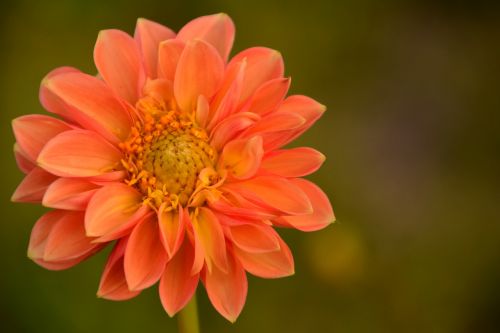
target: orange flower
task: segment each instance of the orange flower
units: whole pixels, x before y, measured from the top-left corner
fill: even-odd
[[[328,198],[317,186],[301,177],[317,171],[326,157],[312,148],[281,149],[306,130],[324,113],[325,107],[308,97],[299,95],[285,97],[291,81],[285,75],[281,53],[264,47],[254,47],[241,52],[228,61],[234,37],[234,24],[226,14],[218,14],[198,18],[190,22],[176,34],[166,27],[144,19],[138,19],[134,38],[119,30],[100,31],[94,50],[94,60],[99,72],[97,78],[66,66],[56,69],[43,78],[39,98],[46,110],[58,116],[30,115],[19,117],[12,122],[16,139],[15,154],[19,167],[26,175],[12,197],[13,201],[41,203],[53,209],[38,220],[32,231],[28,252],[30,258],[47,269],[60,270],[73,266],[114,241],[114,246],[103,272],[97,296],[113,300],[129,299],[159,281],[159,294],[166,313],[173,315],[183,308],[192,297],[201,279],[215,308],[230,321],[234,321],[242,310],[247,292],[246,272],[265,278],[283,277],[294,273],[293,255],[273,227],[290,227],[305,231],[319,230],[331,223],[334,217]]]

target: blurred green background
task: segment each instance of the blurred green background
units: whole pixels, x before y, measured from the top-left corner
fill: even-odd
[[[311,177],[328,193],[339,221],[321,232],[307,234],[288,230],[280,232],[292,248],[296,261],[296,275],[275,281],[251,278],[247,303],[238,321],[232,326],[213,310],[202,287],[198,291],[203,332],[500,332],[500,234],[499,207],[500,97],[498,80],[500,72],[500,8],[491,1],[271,1],[267,0],[190,2],[184,1],[3,1],[0,8],[0,91],[1,199],[0,248],[2,255],[0,279],[0,332],[175,332],[176,322],[164,313],[154,287],[128,302],[110,302],[94,297],[107,251],[67,271],[49,272],[32,263],[25,255],[31,227],[43,209],[32,205],[11,204],[9,198],[22,176],[14,164],[10,120],[24,114],[44,112],[38,102],[38,85],[43,76],[56,66],[71,65],[95,74],[91,51],[99,29],[118,28],[133,33],[136,17],[146,17],[177,29],[196,16],[224,11],[236,22],[237,36],[233,53],[256,44],[279,49],[285,58],[287,75],[293,76],[292,92],[310,95],[329,107],[325,117],[294,145],[308,145],[323,151],[328,158],[321,170]]]

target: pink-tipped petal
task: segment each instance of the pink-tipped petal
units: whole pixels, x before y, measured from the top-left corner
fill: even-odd
[[[199,95],[203,95],[209,100],[215,93],[221,84],[224,67],[222,60],[214,48],[210,45],[200,40],[195,40],[187,43],[180,57],[175,75],[174,84],[174,94],[181,109],[190,113],[196,106],[197,100]]]
[[[298,137],[308,129],[322,116],[326,109],[326,107],[309,97],[301,95],[294,95],[286,98],[284,102],[280,106],[277,112],[294,113],[305,119],[305,123],[301,126],[293,131],[288,135],[281,138],[274,143],[273,149],[279,148],[291,142]]]
[[[69,72],[45,78],[42,84],[43,88],[59,98],[66,105],[72,119],[85,128],[95,131],[102,135],[107,139],[113,142],[119,142],[124,140],[128,137],[132,121],[129,113],[125,105],[118,100],[113,93],[103,81],[93,76],[81,73]]]
[[[159,44],[157,73],[159,78],[163,78],[168,80],[174,82],[176,72],[179,60],[186,44],[182,41],[177,39],[169,39]]]
[[[128,239],[129,238],[123,238],[119,241],[118,241],[109,256],[101,278],[97,294],[98,297],[117,301],[130,299],[138,295],[142,291],[133,291],[129,290],[126,280],[123,265],[123,258]]]
[[[47,142],[60,133],[72,129],[69,125],[62,121],[45,115],[27,115],[16,118],[12,122],[13,130],[17,143],[23,152],[28,156],[31,161],[36,161],[37,158],[40,152]]]
[[[12,201],[17,202],[39,203],[41,202],[46,191],[50,184],[54,182],[58,177],[49,173],[43,169],[36,166],[31,172],[27,174],[20,184],[19,184],[11,198]]]
[[[132,187],[119,183],[115,183],[103,187],[94,194],[87,207],[85,219],[85,227],[88,236],[97,237],[112,233],[127,224],[139,209],[142,199],[142,195]]]
[[[304,192],[297,186],[286,179],[272,176],[260,176],[248,180],[224,185],[228,189],[238,193],[248,200],[264,207],[269,207],[290,215],[297,215],[310,214],[313,210],[311,202]]]
[[[264,83],[270,80],[283,77],[284,71],[284,64],[281,55],[278,51],[263,47],[254,47],[245,50],[239,53],[232,58],[227,67],[223,86],[225,86],[227,81],[231,82],[234,78],[241,65],[241,61],[245,60],[246,64],[239,106],[243,105],[254,92]]]
[[[145,75],[138,46],[132,37],[120,30],[111,29],[101,31],[98,36],[94,50],[94,61],[101,76],[116,94],[133,105],[136,103],[145,78]]]
[[[185,212],[181,207],[175,211],[172,210],[168,211],[165,210],[167,204],[162,204],[158,211],[158,218],[160,233],[161,240],[164,246],[169,258],[172,258],[181,245],[184,239],[185,231]]]
[[[214,129],[212,133],[211,145],[219,151],[221,150],[227,142],[235,138],[235,137],[246,129],[255,124],[261,118],[257,115],[252,113],[245,112],[241,112],[230,116],[219,123]]]
[[[31,171],[36,167],[36,164],[28,157],[26,153],[24,153],[17,143],[15,144],[14,145],[14,152],[16,163],[19,168],[23,173],[27,174]]]
[[[153,216],[152,218],[145,219],[136,226],[131,234],[125,251],[124,260],[124,267],[126,280],[130,290],[142,290],[152,285],[158,281],[163,273],[167,259],[167,254],[163,245],[160,239],[160,232],[157,219]]]
[[[94,193],[96,192],[99,186],[84,179],[72,178],[59,178],[49,186],[43,197],[43,205],[47,207],[69,210],[85,210],[89,201]]]
[[[90,252],[99,246],[99,244],[92,243],[92,238],[87,237],[85,233],[84,222],[84,212],[71,212],[67,211],[64,215],[53,227],[47,238],[44,253],[43,260],[48,261],[61,261],[74,259],[82,256]]]
[[[189,240],[185,239],[185,240],[179,250],[171,260],[167,264],[159,285],[159,293],[161,302],[165,310],[169,316],[173,316],[187,304],[195,292],[199,281],[199,273],[193,274],[191,273],[195,255],[194,250]]]
[[[122,154],[117,148],[106,141],[94,132],[85,130],[72,130],[61,133],[47,143],[44,148],[39,154],[37,162],[41,167],[50,172],[61,177],[89,177],[101,175],[109,172],[121,167],[120,162]]]
[[[308,175],[318,170],[325,160],[325,156],[317,150],[306,147],[295,148],[282,150],[275,150],[265,155],[261,164],[261,170],[267,173],[285,177],[300,177]]]
[[[305,193],[309,198],[313,207],[313,214],[297,216],[283,216],[282,219],[289,225],[299,230],[308,232],[322,229],[334,222],[335,218],[329,199],[326,195],[318,186],[307,180],[298,178],[296,179],[290,180]]]
[[[255,136],[248,140],[246,139],[240,139],[234,140],[226,144],[219,160],[219,167],[228,170],[231,176],[237,179],[247,179],[255,175],[260,165],[263,154],[262,138],[259,136]]]
[[[288,91],[290,84],[290,78],[278,78],[269,81],[263,84],[255,93],[250,100],[248,108],[248,112],[252,112],[257,114],[264,115],[268,114],[276,110],[283,100],[285,96]]]
[[[243,307],[247,296],[248,284],[245,271],[241,265],[233,256],[230,251],[228,254],[228,266],[226,271],[223,271],[216,267],[215,266],[211,272],[207,270],[204,278],[204,282],[207,293],[210,300],[213,305],[219,313],[231,322],[235,322]]]
[[[140,17],[137,21],[134,37],[139,46],[145,66],[146,74],[151,78],[157,78],[158,49],[160,42],[170,39],[175,38],[175,33],[168,28],[160,24]]]
[[[218,266],[221,270],[225,271],[227,267],[226,246],[223,231],[216,217],[210,209],[202,207],[198,211],[198,215],[192,218],[192,223],[196,236],[199,240],[205,254],[205,260],[209,271],[211,271],[214,266]]]
[[[179,32],[177,38],[186,42],[195,39],[200,39],[214,46],[223,60],[227,60],[233,44],[235,32],[234,24],[229,16],[224,13],[218,13],[220,14],[209,15],[196,18],[185,25]]]
[[[233,244],[245,251],[251,253],[261,253],[277,251],[280,249],[279,237],[271,226],[260,224],[254,224],[245,223],[247,224],[234,225],[228,228]]]
[[[237,247],[234,250],[236,256],[243,266],[246,271],[256,276],[266,278],[277,278],[289,276],[294,274],[294,264],[293,257],[288,246],[286,244],[278,235],[277,237],[279,244],[279,250],[271,252],[261,253],[251,253]]]

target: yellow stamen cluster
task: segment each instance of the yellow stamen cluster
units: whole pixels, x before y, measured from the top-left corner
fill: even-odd
[[[130,137],[119,145],[124,152],[126,157],[121,161],[129,176],[125,181],[129,186],[133,186],[144,194],[144,203],[155,209],[167,202],[167,209],[175,209],[180,204],[185,207],[199,182],[198,176],[203,169],[213,166],[216,160],[216,151],[209,144],[206,132],[175,108],[162,100],[146,96],[137,103],[136,108],[141,119],[132,127]]]

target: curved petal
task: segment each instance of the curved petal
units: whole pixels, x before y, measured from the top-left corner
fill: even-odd
[[[290,78],[278,78],[269,81],[260,86],[253,96],[249,102],[249,105],[247,111],[262,115],[268,114],[276,110],[283,100],[287,93],[290,85]]]
[[[313,208],[309,199],[301,189],[286,179],[272,176],[261,176],[236,183],[230,183],[223,186],[241,195],[248,200],[264,207],[271,207],[289,215],[297,215],[310,214]]]
[[[241,265],[233,256],[230,251],[228,254],[228,266],[225,272],[214,266],[211,272],[207,270],[204,279],[205,288],[206,288],[209,299],[218,312],[228,320],[233,323],[240,314],[245,302],[248,288],[248,284],[245,271]]]
[[[263,47],[254,47],[245,50],[239,53],[232,58],[227,67],[223,85],[224,87],[234,80],[234,78],[241,65],[241,61],[245,60],[246,64],[242,86],[239,106],[243,105],[248,99],[261,85],[270,80],[283,77],[284,71],[284,65],[282,57],[278,51]]]
[[[234,114],[224,119],[216,126],[212,132],[211,145],[219,151],[222,149],[227,142],[235,138],[235,137],[246,129],[255,124],[261,118],[257,115],[252,113],[244,112]]]
[[[141,60],[139,49],[133,38],[124,32],[119,30],[111,29],[101,31],[98,36],[94,49],[94,61],[99,72],[102,77],[115,93],[123,99],[134,105],[138,99],[145,77],[144,69]]]
[[[158,55],[158,59],[157,74],[159,78],[163,78],[168,80],[174,82],[176,72],[179,60],[186,44],[182,41],[177,39],[171,39],[162,42],[159,46]]]
[[[191,273],[194,261],[194,250],[189,240],[185,239],[179,250],[167,264],[164,272],[161,278],[159,286],[159,293],[161,302],[166,312],[171,316],[175,315],[180,310],[189,302],[196,290],[199,280],[199,273],[193,274]]]
[[[224,65],[220,57],[212,46],[200,40],[195,40],[187,43],[180,57],[175,75],[174,84],[174,94],[179,105],[182,110],[190,112],[195,109],[197,101],[199,95],[204,95],[208,100],[212,97],[219,87],[222,80]]]
[[[47,207],[69,210],[85,210],[90,199],[97,190],[100,187],[84,179],[66,178],[59,178],[49,186],[43,197],[43,205]]]
[[[160,239],[160,232],[157,219],[153,216],[152,218],[145,219],[136,226],[131,234],[125,251],[124,260],[124,267],[126,280],[130,290],[142,290],[152,285],[158,281],[163,273],[167,259],[167,254]]]
[[[228,228],[232,242],[239,248],[250,253],[260,253],[271,252],[280,250],[279,236],[276,233],[272,227],[263,224],[259,225],[254,223],[253,224],[245,223],[247,224],[234,225]]]
[[[137,21],[134,37],[141,51],[146,73],[151,78],[157,78],[158,49],[160,42],[170,39],[175,38],[175,33],[168,28],[160,24],[140,17]]]
[[[30,173],[28,173],[18,186],[15,191],[11,198],[12,201],[17,202],[22,202],[37,203],[41,202],[46,191],[50,184],[54,182],[58,177],[51,174],[39,167],[35,167]]]
[[[120,142],[125,140],[129,134],[132,122],[130,115],[123,103],[116,99],[113,93],[102,80],[89,75],[77,72],[69,72],[45,78],[42,83],[43,88],[64,103],[66,109],[66,113],[75,121],[85,128],[96,131],[107,139],[113,142]]]
[[[47,238],[45,247],[43,260],[48,261],[59,261],[75,259],[84,255],[92,251],[100,245],[100,244],[91,243],[93,239],[86,236],[84,225],[84,212],[71,212],[67,211],[64,215],[53,227]]]
[[[325,156],[317,150],[306,147],[295,148],[282,150],[275,150],[265,155],[260,166],[264,172],[284,177],[300,177],[308,175],[318,170],[325,160]]]
[[[142,195],[133,188],[121,183],[115,183],[103,187],[94,194],[87,207],[85,219],[85,227],[88,236],[95,237],[106,235],[114,232],[124,227],[129,225],[132,218],[138,210],[142,201]]]
[[[312,214],[297,216],[284,216],[280,219],[284,220],[289,225],[301,231],[315,231],[324,228],[336,220],[329,200],[325,193],[316,185],[309,181],[304,179],[297,178],[297,179],[290,180],[305,193],[309,198],[312,204],[313,208]]]
[[[58,75],[68,73],[82,73],[77,69],[72,67],[64,66],[55,69],[48,73],[41,82],[39,93],[39,98],[40,102],[44,109],[48,111],[59,115],[66,119],[74,121],[73,117],[71,115],[71,110],[57,94],[48,89],[46,83],[52,78]]]
[[[268,149],[270,150],[275,149],[283,146],[289,143],[306,131],[308,129],[322,116],[326,109],[326,107],[309,97],[301,95],[294,95],[286,98],[284,102],[280,106],[277,112],[294,113],[305,119],[304,124],[290,132],[287,136],[282,137],[273,143],[273,146]]]
[[[162,204],[159,208],[158,213],[158,219],[160,231],[160,237],[163,244],[167,253],[169,258],[172,258],[181,245],[184,239],[185,231],[185,224],[184,211],[181,206],[176,212],[172,210],[168,211],[165,210],[166,204]]]
[[[44,148],[40,153],[37,161],[40,166],[46,170],[56,175],[63,177],[87,177],[98,176],[109,172],[121,167],[120,162],[122,154],[117,148],[106,141],[94,132],[85,130],[72,130],[61,133],[47,143]]]
[[[109,256],[104,269],[100,282],[97,294],[98,297],[117,301],[130,299],[138,295],[142,291],[133,291],[129,290],[125,277],[123,265],[123,258],[128,239],[129,238],[123,238],[119,241],[118,241]]]
[[[229,16],[223,12],[218,14],[210,15],[199,17],[187,23],[179,32],[177,38],[186,41],[196,39],[200,39],[214,46],[223,60],[227,60],[233,44],[235,32],[234,24]]]
[[[253,253],[247,252],[237,247],[234,250],[236,256],[243,266],[245,270],[254,275],[265,278],[276,278],[294,275],[294,264],[293,257],[286,243],[278,236],[277,237],[279,244],[279,250],[277,251],[261,253]]]
[[[259,168],[263,154],[262,138],[259,136],[255,136],[250,139],[242,139],[234,140],[225,145],[219,161],[219,168],[228,169],[231,176],[237,179],[247,179],[254,176]]]
[[[31,171],[36,167],[35,161],[31,160],[27,155],[28,154],[24,153],[17,143],[15,144],[14,145],[14,152],[16,163],[18,167],[23,173],[27,174]]]
[[[213,270],[213,266],[218,266],[221,270],[225,271],[227,267],[226,248],[224,234],[216,216],[208,208],[200,207],[192,218],[192,225],[197,238],[198,238],[205,254],[205,260],[209,271]]]
[[[41,115],[27,115],[16,118],[12,122],[13,130],[17,143],[22,150],[32,161],[36,161],[37,158],[40,152],[46,143],[58,134],[71,129],[69,125],[62,121],[49,116]]]

